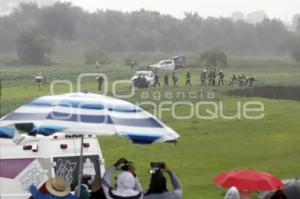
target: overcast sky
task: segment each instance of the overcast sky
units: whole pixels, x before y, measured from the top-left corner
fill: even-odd
[[[274,18],[280,18],[285,21],[290,21],[293,15],[300,12],[300,0],[71,0],[73,3],[91,11],[93,11],[96,9],[112,9],[116,10],[129,11],[138,10],[142,8],[150,10],[155,10],[165,14],[170,14],[177,17],[183,17],[185,11],[197,11],[200,15],[204,17],[211,16],[223,16],[227,17],[232,15],[230,14],[235,11],[240,11],[246,14],[253,11],[260,10],[265,10],[269,17]]]
[[[279,18],[286,22],[290,22],[294,14],[300,13],[300,0],[59,0],[62,1],[70,1],[74,4],[80,6],[89,11],[94,11],[97,9],[109,9],[125,11],[131,11],[138,10],[142,8],[149,10],[153,10],[158,11],[164,14],[169,14],[180,18],[184,16],[184,12],[198,12],[202,17],[213,16],[217,17],[221,16],[226,17],[230,17],[233,11],[240,11],[245,14],[259,10],[264,10],[270,18]],[[10,7],[14,6],[21,1],[25,1],[27,2],[32,1],[39,2],[39,5],[48,4],[56,0],[0,0],[0,12],[8,11]]]

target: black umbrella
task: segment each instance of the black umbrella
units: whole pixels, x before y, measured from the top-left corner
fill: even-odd
[[[284,195],[285,195],[287,199],[300,199],[300,179],[291,179],[293,180],[288,180],[284,181],[285,186],[286,186],[282,191]],[[261,194],[259,198],[262,199],[271,199],[271,197],[275,194],[272,192],[265,192]]]
[[[289,185],[284,189],[283,190],[284,195],[288,198],[286,199],[300,199],[300,180],[295,180],[295,182]]]

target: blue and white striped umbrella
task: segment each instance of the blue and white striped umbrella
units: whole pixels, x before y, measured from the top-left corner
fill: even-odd
[[[149,144],[157,142],[173,142],[180,138],[178,134],[155,117],[134,104],[125,101],[102,95],[87,93],[69,93],[66,94],[41,97],[27,104],[22,106],[15,111],[1,118],[0,123],[0,134],[3,137],[13,137],[15,128],[33,134],[37,134],[50,135],[59,132],[73,134],[96,135],[117,135],[128,138],[133,142],[139,144]]]

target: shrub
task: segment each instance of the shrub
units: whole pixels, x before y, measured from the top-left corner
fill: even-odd
[[[87,51],[85,54],[85,59],[86,59],[85,63],[88,64],[95,64],[97,62],[100,64],[107,64],[109,61],[107,56],[102,50],[98,49],[99,50],[95,50]]]
[[[200,54],[200,64],[201,66],[204,62],[205,63],[207,67],[225,66],[227,66],[228,65],[227,56],[224,52],[218,49],[210,49],[205,51]]]
[[[45,65],[49,63],[49,61],[47,58],[47,54],[50,53],[53,46],[53,41],[44,35],[39,29],[35,28],[31,28],[31,29],[22,30],[18,35],[17,39],[16,40],[16,48],[20,63],[22,64]]]

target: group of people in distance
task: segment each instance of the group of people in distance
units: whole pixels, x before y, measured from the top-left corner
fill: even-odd
[[[87,185],[83,179],[80,189],[78,186],[75,190],[76,195],[71,193],[70,185],[67,184],[63,176],[58,176],[48,180],[45,185],[46,191],[41,192],[33,185],[29,186],[29,191],[32,195],[32,199],[181,199],[183,195],[182,185],[174,173],[164,164],[163,164],[151,171],[151,177],[148,190],[144,192],[137,175],[135,172],[135,168],[133,164],[122,157],[104,173],[103,179],[99,178],[101,177],[97,175],[91,185],[91,191],[89,190]],[[163,173],[165,173],[169,175],[173,188],[172,192],[168,191],[167,186],[167,180]],[[116,179],[116,186],[113,185],[113,178],[117,170],[120,172]],[[75,196],[80,194],[80,197]]]
[[[209,71],[207,69],[203,69],[203,70],[200,76],[201,86],[219,86],[221,87],[225,85],[225,75],[222,70],[218,71],[216,70],[218,69],[214,68]],[[247,77],[243,72],[239,75],[233,74],[231,80],[229,84],[229,86],[235,86],[237,82],[240,87],[247,86],[249,85],[251,88],[253,85],[254,81],[256,81],[256,78],[252,76],[253,77]],[[186,79],[185,84],[186,86],[190,86],[192,85],[191,80],[191,74],[188,70],[186,73]],[[178,80],[178,76],[175,70],[172,74],[172,76],[173,86],[176,87],[177,85]],[[169,87],[169,75],[165,74],[163,79],[164,85],[164,87]],[[159,77],[156,73],[154,80],[154,87],[158,86],[159,88],[160,86]]]
[[[251,88],[253,85],[254,81],[256,81],[256,77],[252,76],[253,77],[248,77],[243,73],[242,73],[238,75],[234,74],[232,75],[230,84],[228,85],[233,86],[234,86],[237,81],[239,83],[237,84],[241,87],[249,85]]]
[[[213,70],[208,73],[206,69],[204,69],[200,76],[201,85],[205,87],[208,83],[209,86],[216,86],[216,78],[218,78],[218,84],[219,86],[223,86],[224,84],[224,78],[225,76],[223,72],[221,71],[217,72],[216,70]],[[186,76],[185,86],[190,86],[192,85],[191,78],[191,73],[188,71],[187,71],[185,76]],[[178,80],[178,76],[176,72],[175,71],[172,73],[172,77],[173,85],[175,88],[177,85]],[[164,87],[169,87],[169,75],[167,74],[165,74],[163,79],[164,81]],[[159,77],[156,73],[154,81],[154,87],[159,86],[160,86]]]
[[[190,86],[192,85],[191,82],[191,73],[188,71],[187,70],[186,76],[186,80],[185,84],[186,86]],[[174,71],[171,78],[172,78],[173,86],[176,87],[177,85],[178,80],[178,76],[176,72]],[[160,87],[161,84],[160,83],[158,74],[155,74],[154,79],[154,85],[152,86],[156,87],[156,86]],[[167,74],[165,74],[163,79],[164,81],[164,87],[168,87],[170,86],[169,83],[169,75]]]
[[[218,71],[217,70],[215,67],[208,72],[207,69],[203,69],[203,70],[200,77],[202,87],[203,86],[207,85],[210,86],[216,86],[216,82],[218,85],[219,86],[224,86],[224,80],[225,76],[222,70]],[[251,76],[251,77],[246,76],[244,73],[238,74],[240,75],[233,74],[230,81],[229,86],[235,86],[237,82],[240,87],[241,87],[249,85],[251,88],[253,85],[254,81],[256,81],[256,77]],[[217,78],[217,82],[216,80]]]
[[[204,86],[206,86],[208,83],[208,86],[216,86],[216,83],[218,83],[218,86],[224,86],[224,78],[225,76],[222,70],[219,71],[219,73],[215,67],[208,72],[207,69],[203,69],[203,70],[200,76],[201,85]],[[216,80],[217,78],[217,82]]]
[[[214,68],[209,71],[207,69],[203,69],[203,70],[200,76],[201,86],[219,86],[221,87],[225,85],[225,75],[222,70],[218,71],[216,70],[218,69]],[[229,84],[229,86],[235,86],[237,82],[240,87],[247,86],[249,85],[251,88],[253,85],[254,81],[256,81],[256,77],[248,77],[243,73],[239,74],[241,75],[237,75],[233,74],[231,80]],[[190,86],[192,85],[191,80],[191,74],[188,70],[186,73],[186,79],[185,84],[186,86]],[[172,76],[173,86],[176,87],[177,85],[178,80],[178,76],[175,70],[172,74]],[[169,87],[169,75],[165,74],[163,79],[164,85],[164,87]],[[159,80],[159,76],[156,74],[154,78],[154,87],[158,86],[159,88],[161,84]]]

